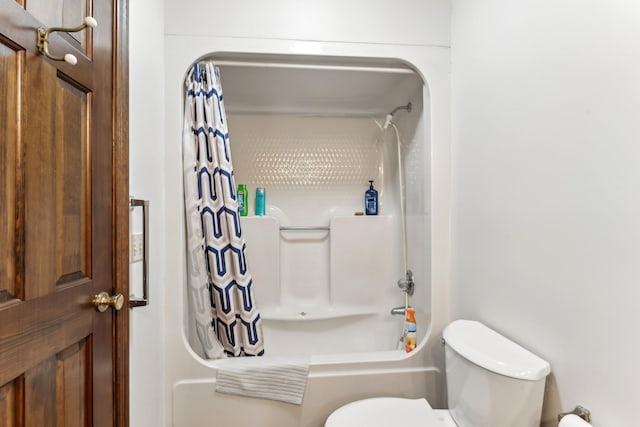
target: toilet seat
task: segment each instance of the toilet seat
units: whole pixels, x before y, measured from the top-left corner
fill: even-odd
[[[425,398],[417,399],[382,397],[366,399],[350,403],[339,408],[330,415],[325,423],[324,427],[384,427],[407,426],[411,425],[422,427],[456,427],[446,411],[434,411]]]

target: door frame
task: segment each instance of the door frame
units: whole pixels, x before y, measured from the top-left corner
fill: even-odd
[[[114,63],[113,82],[113,157],[113,196],[114,221],[113,246],[114,274],[117,290],[125,296],[126,306],[115,315],[115,323],[113,332],[115,357],[114,376],[114,399],[115,427],[129,427],[129,309],[128,305],[129,295],[129,147],[129,25],[129,0],[113,0],[114,8],[113,27],[113,59]]]

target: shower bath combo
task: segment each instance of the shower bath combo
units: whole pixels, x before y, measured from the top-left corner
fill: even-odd
[[[445,323],[438,306],[432,304],[434,291],[433,246],[442,246],[433,233],[434,215],[432,208],[435,148],[432,110],[436,107],[446,110],[443,101],[431,92],[446,87],[446,59],[417,53],[411,62],[349,55],[327,56],[288,55],[284,52],[257,54],[236,49],[236,53],[211,53],[206,43],[171,46],[168,51],[176,53],[166,79],[181,86],[186,70],[197,60],[212,59],[220,66],[235,181],[246,185],[251,196],[257,187],[267,188],[266,216],[247,215],[240,219],[257,303],[263,322],[265,357],[309,356],[310,367],[302,405],[296,405],[214,393],[218,360],[206,359],[192,327],[186,288],[167,296],[178,303],[168,309],[168,324],[177,325],[167,336],[174,349],[169,355],[167,380],[171,387],[171,407],[167,410],[174,426],[206,426],[212,413],[220,425],[253,426],[268,418],[285,427],[322,425],[329,413],[346,402],[376,395],[427,396],[430,402],[441,402],[440,346],[433,336]],[[410,353],[397,349],[407,305],[416,309],[417,349]],[[354,215],[363,210],[363,195],[371,179],[379,192],[379,215]],[[180,93],[172,89],[166,102],[179,114]],[[169,134],[180,128],[180,122],[168,122]],[[176,209],[175,223],[183,221],[181,213]],[[181,199],[178,186],[171,198]]]

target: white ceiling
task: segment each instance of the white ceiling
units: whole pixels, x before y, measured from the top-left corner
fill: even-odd
[[[355,115],[372,116],[385,115],[398,106],[405,105],[413,98],[422,95],[423,82],[417,73],[400,61],[382,60],[367,61],[341,58],[257,55],[228,55],[214,58],[221,71],[225,107],[228,113],[278,113],[316,115]]]

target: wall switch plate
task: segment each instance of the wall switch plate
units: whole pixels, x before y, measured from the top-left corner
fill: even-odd
[[[133,263],[137,262],[141,262],[143,258],[143,233],[132,233],[130,236],[130,262]]]

